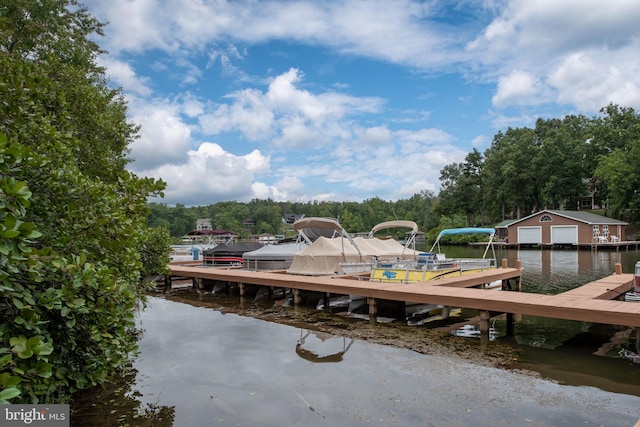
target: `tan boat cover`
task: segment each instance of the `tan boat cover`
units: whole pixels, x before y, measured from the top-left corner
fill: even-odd
[[[293,225],[293,229],[296,231],[306,228],[319,228],[333,230],[340,232],[344,229],[342,227],[337,220],[331,218],[313,217],[303,218],[297,221]]]
[[[346,237],[330,238],[320,237],[305,249],[294,255],[293,261],[287,273],[292,274],[316,276],[321,275],[332,275],[339,271],[339,263],[344,262],[371,262],[375,257],[387,259],[416,259],[419,251],[409,249],[393,239],[382,240],[377,238],[369,238],[358,237],[352,238],[358,248],[357,250]],[[361,255],[357,252],[359,248]]]
[[[413,233],[418,233],[418,227],[416,223],[412,221],[404,220],[396,220],[394,221],[389,221],[378,224],[372,229],[369,236],[371,237],[378,231],[383,229],[396,228],[407,228],[411,229]]]

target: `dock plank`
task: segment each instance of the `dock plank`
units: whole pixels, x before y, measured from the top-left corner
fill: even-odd
[[[568,291],[562,293],[559,295],[576,296],[597,299],[604,299],[608,300],[616,298],[626,292],[631,290],[633,286],[633,282],[628,279],[628,275],[620,274],[614,274]]]

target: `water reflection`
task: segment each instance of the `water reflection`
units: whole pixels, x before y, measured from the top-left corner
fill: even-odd
[[[297,355],[306,360],[313,363],[330,363],[341,362],[345,354],[353,344],[354,340],[350,338],[348,345],[346,337],[339,338],[327,333],[307,330],[304,336],[302,328],[300,331],[300,337],[297,342],[295,351]],[[335,343],[341,341],[341,347],[336,348]]]
[[[487,347],[478,346],[478,351],[492,351],[496,346],[511,345],[518,355],[512,366],[540,373],[541,379],[515,372],[475,365],[453,355],[440,357],[318,332],[309,322],[293,327],[225,313],[224,304],[239,304],[237,297],[226,298],[216,294],[211,300],[176,302],[155,298],[137,320],[144,333],[140,342],[141,356],[135,361],[131,375],[106,388],[76,397],[72,425],[110,426],[130,424],[144,426],[257,425],[264,426],[303,425],[307,427],[331,425],[537,425],[571,426],[582,425],[632,426],[637,420],[640,403],[640,365],[634,362],[640,350],[638,330],[527,316],[516,319],[516,337],[505,337],[505,318],[496,318],[491,325],[496,339]],[[617,252],[509,250],[500,255],[514,265],[517,258],[523,262],[523,292],[558,293],[613,273],[616,262],[622,262],[624,273],[630,273],[640,256],[639,251]],[[476,337],[475,326],[465,326],[467,334]],[[408,328],[415,336],[424,326]],[[272,305],[267,310],[295,310]],[[249,316],[252,304],[244,302]],[[449,336],[445,340],[468,340]]]
[[[526,250],[512,250],[506,253],[510,261],[510,265],[514,265],[517,258],[521,261],[523,270],[522,282],[523,286],[522,291],[529,292],[555,294],[569,290],[589,282],[615,273],[615,263],[622,263],[628,258],[631,263],[633,257],[631,252],[599,251],[573,250]],[[630,265],[625,268],[623,263],[623,272],[632,273],[633,269]]]
[[[344,340],[342,336],[314,334],[310,329],[278,324],[152,297],[149,307],[139,316],[138,325],[145,330],[140,343],[141,356],[134,362],[135,376],[119,388],[128,390],[123,397],[113,394],[96,396],[114,409],[112,414],[102,411],[88,418],[96,406],[76,407],[74,425],[109,426],[123,425],[192,426],[306,426],[347,425],[352,426],[431,425],[482,426],[506,425],[563,426],[588,425],[629,426],[636,421],[640,397],[607,392],[591,387],[564,387],[533,376],[472,363],[452,355],[421,354],[405,349],[374,344],[358,340]],[[320,357],[339,353],[340,363],[311,363],[293,350],[294,341]],[[589,371],[599,375],[599,367],[593,366]],[[402,326],[416,335],[418,329]]]
[[[73,411],[70,425],[79,427],[90,426],[94,427],[107,426],[122,426],[126,425],[144,427],[170,427],[174,425],[175,415],[175,406],[167,406],[161,405],[157,402],[141,402],[140,397],[142,396],[139,391],[133,389],[139,372],[134,369],[128,369],[127,373],[114,379],[103,387],[98,387],[75,395],[72,404]]]

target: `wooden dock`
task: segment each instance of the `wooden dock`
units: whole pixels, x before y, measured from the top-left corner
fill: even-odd
[[[633,274],[621,274],[621,267],[616,266],[617,273],[599,280],[557,295],[549,295],[507,291],[495,291],[477,288],[486,283],[501,280],[505,290],[510,282],[521,280],[521,270],[516,268],[505,268],[503,262],[503,268],[426,282],[405,284],[373,282],[338,276],[321,277],[292,275],[281,272],[257,272],[238,269],[180,265],[173,264],[169,266],[173,276],[190,277],[197,281],[201,279],[238,283],[241,290],[244,283],[279,288],[288,288],[293,290],[295,298],[300,290],[316,291],[331,295],[357,295],[367,297],[371,314],[375,315],[376,300],[406,301],[415,303],[434,304],[479,310],[485,325],[490,313],[502,313],[528,315],[631,327],[640,327],[640,303],[623,301],[616,299],[633,288]]]

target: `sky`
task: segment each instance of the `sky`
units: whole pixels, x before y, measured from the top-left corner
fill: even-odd
[[[548,119],[579,113],[593,118],[609,103],[640,110],[640,3],[636,0],[432,0],[280,1],[236,0],[84,0],[84,4],[93,16],[106,23],[105,36],[97,41],[108,53],[98,58],[112,84],[123,88],[130,120],[140,126],[139,138],[130,145],[130,170],[138,175],[162,179],[167,185],[164,198],[149,201],[192,206],[257,199],[298,202],[388,200],[406,199],[425,190],[438,195],[440,172],[445,165],[462,162],[473,149],[484,153],[497,133],[512,127],[534,127],[537,118]]]

